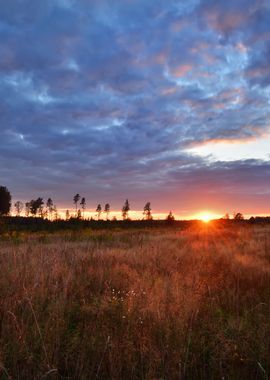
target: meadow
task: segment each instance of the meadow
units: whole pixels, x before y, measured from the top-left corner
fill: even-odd
[[[222,224],[212,222],[195,224],[183,230],[179,228],[125,228],[101,230],[84,229],[76,231],[38,232],[19,232],[1,235],[0,243],[0,379],[143,379],[147,380],[202,379],[268,379],[270,370],[270,226],[264,225]]]

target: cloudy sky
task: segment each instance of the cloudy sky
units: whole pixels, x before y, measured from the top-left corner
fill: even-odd
[[[141,210],[146,201],[151,201],[153,212],[164,213],[172,209],[177,215],[188,217],[206,209],[221,215],[226,212],[241,211],[247,215],[270,213],[270,0],[51,0],[9,0],[1,2],[0,21],[0,184],[9,187],[14,199],[24,201],[37,197],[52,197],[58,207],[71,208],[73,195],[78,192],[86,197],[88,208],[92,209],[99,203],[109,202],[114,210],[121,208],[125,199],[129,198],[132,210]]]

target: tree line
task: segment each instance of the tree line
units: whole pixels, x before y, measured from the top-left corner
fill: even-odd
[[[60,218],[58,210],[52,199],[48,198],[46,202],[40,197],[37,198],[25,203],[18,201],[14,202],[14,209],[16,216],[37,217],[45,218],[51,220],[56,220]],[[66,210],[65,217],[68,221],[70,218],[85,219],[86,203],[86,198],[77,193],[73,198],[73,203],[75,207],[75,211],[72,216],[70,210]],[[8,189],[4,186],[0,186],[0,216],[9,215],[12,207],[12,198]],[[100,203],[96,206],[96,216],[97,220],[101,220],[102,213],[105,215],[107,220],[109,220],[111,209],[110,203],[106,203],[103,208]],[[129,220],[130,205],[129,200],[126,198],[121,210],[123,220]],[[152,214],[151,203],[147,202],[143,209],[143,218],[146,220],[152,220],[153,218]],[[172,212],[171,211],[166,219],[173,220],[174,218]]]
[[[50,220],[58,220],[60,217],[57,207],[51,198],[48,198],[46,202],[40,197],[24,203],[18,200],[13,204],[16,216],[38,217]],[[75,211],[72,214],[70,210],[66,210],[65,219],[68,220],[72,218],[81,219],[85,219],[86,205],[86,198],[77,193],[73,198],[73,203],[75,207]],[[0,216],[9,215],[12,207],[12,197],[6,186],[0,186]],[[109,203],[105,203],[104,208],[99,204],[98,204],[95,211],[97,220],[101,220],[102,214],[106,216],[106,220],[109,220],[109,216],[111,211],[111,207]],[[149,221],[153,219],[152,211],[150,202],[146,202],[142,213],[144,219]],[[130,204],[127,198],[122,207],[121,212],[123,220],[129,220]],[[233,214],[233,219],[240,221],[244,219],[243,214],[239,212]],[[171,210],[165,219],[169,221],[174,221],[174,216]],[[228,212],[222,219],[230,219]],[[112,220],[116,220],[115,216]]]

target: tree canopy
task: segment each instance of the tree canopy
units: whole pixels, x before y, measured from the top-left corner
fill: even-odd
[[[9,191],[6,187],[2,186],[0,186],[0,216],[4,215],[8,215],[10,211],[11,207],[11,195]]]

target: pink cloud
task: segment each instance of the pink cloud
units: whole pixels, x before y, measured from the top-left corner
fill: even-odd
[[[191,64],[182,64],[184,65],[179,65],[179,66],[172,70],[172,74],[177,77],[182,77],[189,73],[192,69],[193,68]]]

